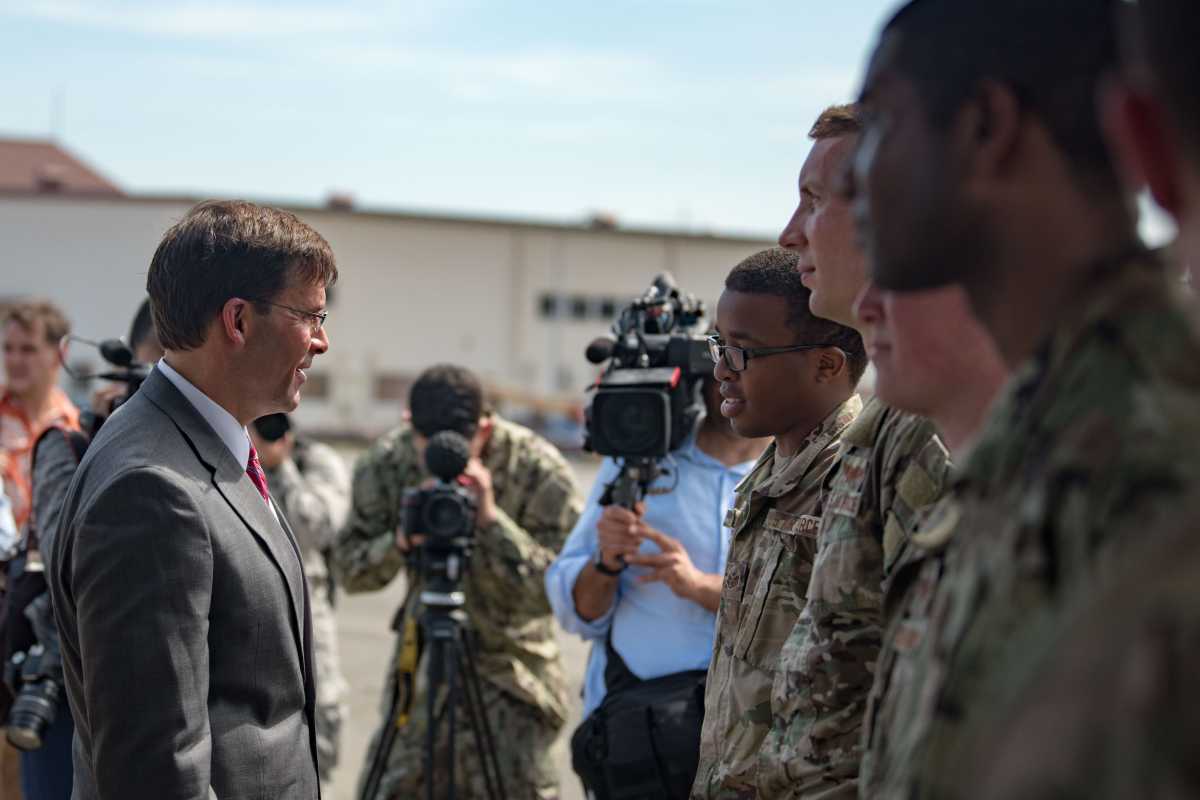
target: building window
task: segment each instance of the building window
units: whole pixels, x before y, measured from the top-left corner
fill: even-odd
[[[307,400],[314,400],[321,401],[329,399],[330,387],[330,383],[328,374],[321,372],[315,372],[309,371],[307,374],[307,380],[303,388],[303,397]]]
[[[552,319],[558,317],[558,296],[547,293],[542,295],[539,300],[540,313],[543,318]]]
[[[375,376],[373,396],[375,400],[383,402],[405,402],[413,380],[405,373],[382,373]]]
[[[551,293],[542,293],[538,299],[540,315],[543,319],[558,319],[566,316],[575,321],[612,321],[625,301],[612,296],[598,295],[563,295]]]

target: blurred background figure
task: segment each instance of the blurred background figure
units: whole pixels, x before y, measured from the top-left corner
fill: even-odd
[[[350,480],[349,473],[340,455],[329,446],[296,435],[289,415],[278,413],[257,419],[248,431],[266,475],[270,493],[288,520],[300,546],[308,584],[312,617],[317,696],[316,716],[318,769],[322,783],[328,784],[338,760],[341,732],[349,713],[344,699],[348,687],[341,672],[335,613],[336,587],[328,563],[332,545],[349,511]]]
[[[0,388],[0,472],[19,536],[0,557],[7,573],[9,561],[15,556],[31,516],[33,498],[31,462],[34,445],[43,431],[56,424],[72,430],[79,428],[79,412],[58,384],[70,323],[62,310],[49,301],[32,301],[14,306],[6,314],[3,325],[3,350],[6,384]],[[18,755],[5,736],[0,738],[0,796],[20,798],[22,792],[16,782]],[[2,651],[7,652],[8,581],[6,574],[0,611]],[[10,685],[0,688],[0,719],[6,720],[13,698]],[[69,748],[70,730],[62,734]],[[23,763],[30,759],[26,753],[19,758]]]

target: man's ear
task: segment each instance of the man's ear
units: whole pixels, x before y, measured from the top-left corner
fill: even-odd
[[[245,347],[251,312],[250,304],[246,301],[235,297],[226,301],[221,310],[216,321],[220,331],[226,341],[238,347]]]
[[[826,384],[834,382],[849,372],[848,360],[845,353],[838,348],[830,347],[818,351],[816,382]]]
[[[1018,98],[1011,87],[994,81],[982,81],[973,100],[965,105],[956,118],[953,133],[955,143],[964,148],[971,177],[991,180],[1007,173],[1020,147],[1023,116]]]

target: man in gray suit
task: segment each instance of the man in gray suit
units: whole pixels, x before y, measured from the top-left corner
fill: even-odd
[[[301,558],[288,523],[272,504],[245,426],[261,415],[294,410],[311,360],[329,348],[323,328],[326,289],[337,277],[333,255],[326,240],[291,214],[238,201],[201,203],[166,233],[151,262],[147,286],[164,357],[137,393],[107,420],[83,460],[65,501],[47,572],[60,631],[68,696],[76,724],[73,795],[78,800],[169,800],[258,798],[309,800],[319,797],[316,758],[311,622]]]

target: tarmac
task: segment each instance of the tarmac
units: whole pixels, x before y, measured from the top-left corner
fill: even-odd
[[[370,738],[380,724],[380,706],[384,680],[394,641],[389,626],[393,613],[404,597],[404,580],[400,577],[383,591],[357,595],[339,594],[337,611],[342,669],[350,688],[347,699],[351,716],[343,729],[340,758],[326,800],[359,800],[355,794],[357,782]],[[589,646],[577,637],[560,632],[559,637],[566,673],[570,681],[571,715],[555,748],[554,754],[560,778],[560,800],[584,800],[583,791],[570,765],[568,742],[581,717],[580,690]],[[599,462],[587,460],[574,462],[581,492],[590,491]]]

